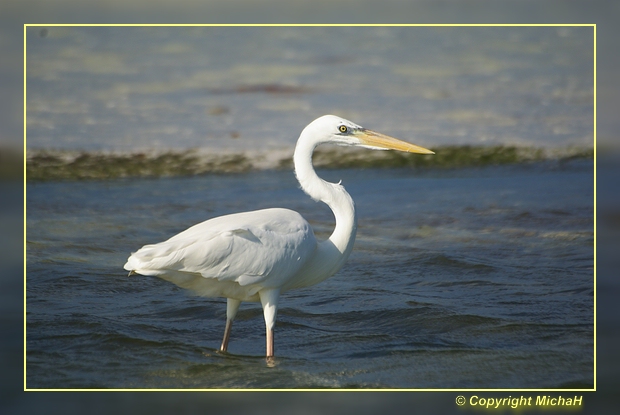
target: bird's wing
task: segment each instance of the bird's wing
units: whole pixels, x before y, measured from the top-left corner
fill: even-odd
[[[145,246],[130,256],[125,268],[144,275],[163,275],[171,271],[200,274],[204,278],[235,282],[242,286],[259,283],[264,287],[279,287],[289,278],[295,274],[313,253],[316,247],[316,240],[312,230],[307,221],[296,212],[285,209],[267,209],[219,217],[198,224],[161,243]]]

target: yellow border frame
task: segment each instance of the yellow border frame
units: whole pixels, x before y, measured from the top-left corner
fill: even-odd
[[[597,320],[596,305],[597,300],[596,279],[596,223],[596,172],[597,162],[596,137],[597,85],[596,24],[24,24],[24,109],[24,158],[23,162],[24,200],[24,289],[23,299],[24,305],[23,313],[24,359],[23,364],[24,370],[23,379],[24,391],[29,392],[180,392],[522,392],[526,393],[541,392],[595,392],[597,384],[596,369],[597,364],[596,345]],[[150,389],[146,388],[128,389],[113,388],[109,389],[73,389],[51,388],[28,389],[26,382],[27,355],[26,350],[26,281],[27,277],[26,256],[26,208],[27,194],[26,190],[27,152],[27,124],[26,120],[27,112],[27,45],[26,41],[27,27],[53,27],[593,27],[593,86],[594,104],[593,108],[594,170],[594,271],[593,279],[594,297],[594,332],[593,355],[594,385],[592,389],[494,389],[476,388],[456,389],[452,388],[444,389],[307,389],[218,389],[211,388],[169,389]]]

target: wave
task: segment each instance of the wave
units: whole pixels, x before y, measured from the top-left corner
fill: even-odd
[[[282,149],[271,151],[255,152],[215,151],[207,149],[136,151],[132,152],[53,150],[28,150],[26,157],[26,173],[28,181],[98,180],[133,177],[158,177],[187,176],[214,173],[243,173],[260,170],[292,169],[293,163],[292,159],[293,149]],[[368,151],[361,149],[337,147],[328,149],[319,148],[313,155],[313,164],[319,168],[456,168],[528,163],[552,160],[593,159],[595,151],[591,148],[574,147],[560,148],[546,148],[503,146],[467,146],[442,146],[434,149],[436,154],[431,156],[390,151]]]

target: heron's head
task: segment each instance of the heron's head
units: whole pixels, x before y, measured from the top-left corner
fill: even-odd
[[[355,146],[375,150],[387,150],[391,149],[400,151],[424,154],[435,154],[430,150],[365,128],[347,120],[333,115],[325,115],[315,120],[307,126],[304,132],[312,134],[319,143],[330,143],[342,146]]]

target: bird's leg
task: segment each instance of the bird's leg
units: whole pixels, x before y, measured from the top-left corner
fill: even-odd
[[[274,340],[273,329],[274,329],[277,311],[277,307],[280,290],[278,287],[273,289],[266,289],[259,291],[260,298],[263,309],[266,328],[266,357],[271,359],[274,355]]]
[[[266,331],[266,357],[273,357],[274,355],[274,342],[273,329],[267,328]]]
[[[219,350],[224,352],[227,351],[230,334],[232,325],[232,320],[227,319],[222,343]]]
[[[224,352],[227,351],[228,344],[231,330],[232,324],[240,305],[241,301],[235,299],[227,298],[227,318],[226,323],[223,340],[221,345],[220,350]]]

